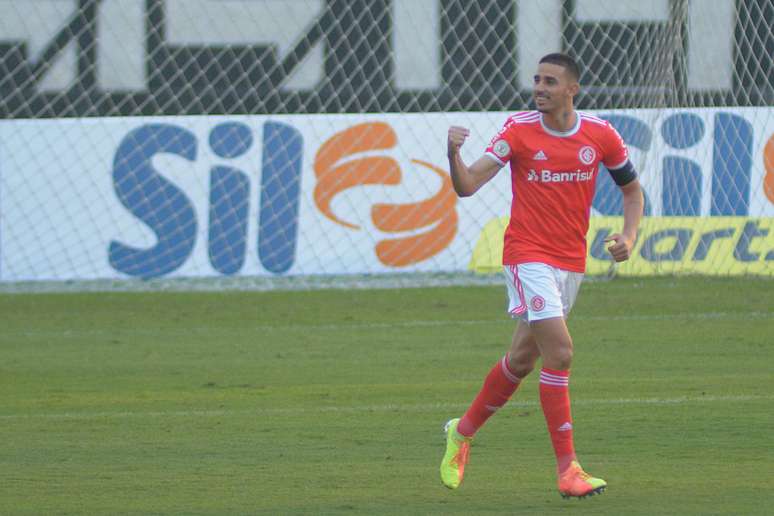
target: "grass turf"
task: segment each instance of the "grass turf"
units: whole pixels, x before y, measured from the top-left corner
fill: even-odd
[[[774,475],[771,430],[774,401],[774,282],[754,279],[664,278],[585,283],[569,324],[576,348],[571,385],[577,450],[586,470],[609,481],[607,493],[584,501],[562,500],[555,489],[553,456],[537,398],[537,378],[528,377],[511,403],[478,432],[463,486],[452,493],[441,486],[437,469],[443,450],[442,425],[449,417],[461,414],[476,393],[485,374],[507,348],[514,325],[504,316],[504,287],[250,293],[136,293],[0,295],[0,514],[567,514],[770,514],[774,498]]]

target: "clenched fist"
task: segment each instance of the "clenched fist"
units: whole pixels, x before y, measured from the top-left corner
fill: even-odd
[[[451,126],[448,132],[447,149],[447,153],[450,158],[455,155],[458,154],[461,147],[471,132],[466,128],[457,126]]]
[[[634,245],[634,241],[625,237],[625,236],[615,233],[604,240],[605,243],[613,243],[608,247],[608,251],[612,256],[616,262],[620,262],[628,260],[631,255],[631,251]]]

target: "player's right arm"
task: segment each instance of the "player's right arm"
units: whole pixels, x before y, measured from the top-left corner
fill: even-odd
[[[447,151],[449,162],[451,179],[455,190],[459,197],[465,197],[473,195],[480,188],[494,177],[502,165],[493,159],[485,155],[468,167],[464,162],[460,154],[460,149],[469,134],[469,130],[463,127],[453,126],[448,130]]]

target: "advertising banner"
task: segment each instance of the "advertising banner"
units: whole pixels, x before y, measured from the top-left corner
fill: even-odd
[[[130,117],[0,121],[0,281],[119,279],[134,278],[362,274],[411,271],[490,271],[499,265],[503,225],[511,200],[510,172],[507,167],[471,198],[458,199],[451,186],[446,155],[446,133],[450,124],[472,129],[462,153],[468,164],[478,158],[510,113],[418,113],[410,114],[254,116]],[[774,275],[774,109],[738,108],[731,109],[635,110],[594,113],[611,121],[626,140],[646,194],[646,215],[633,260],[619,267],[619,273],[638,275],[677,273]],[[605,170],[600,170],[588,238],[589,274],[605,273],[610,265],[599,239],[620,229],[621,195]]]

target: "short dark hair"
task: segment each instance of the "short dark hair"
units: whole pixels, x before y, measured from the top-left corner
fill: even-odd
[[[539,63],[545,63],[554,64],[563,67],[579,82],[581,73],[580,68],[576,60],[569,55],[562,53],[550,53],[540,59]]]

